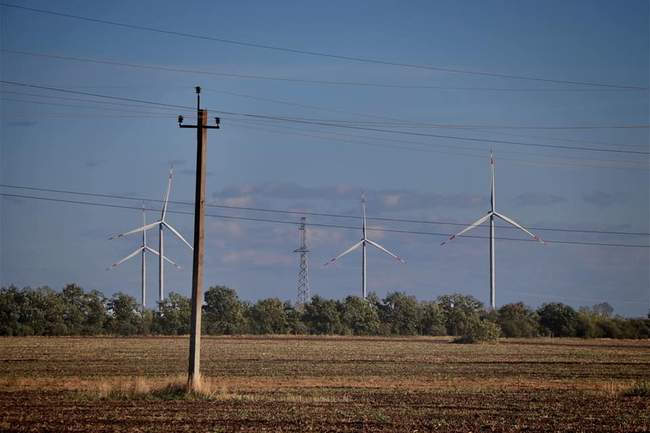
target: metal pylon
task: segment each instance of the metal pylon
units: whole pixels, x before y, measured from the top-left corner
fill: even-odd
[[[299,234],[300,242],[299,247],[293,251],[300,254],[297,290],[296,306],[300,307],[310,301],[310,293],[308,271],[308,255],[309,251],[307,245],[306,217],[301,217],[301,222],[299,228]]]

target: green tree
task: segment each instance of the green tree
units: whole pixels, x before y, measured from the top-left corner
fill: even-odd
[[[134,335],[144,333],[143,320],[142,316],[138,310],[138,304],[134,297],[118,292],[108,301],[108,309],[110,314],[110,318],[107,322],[108,330],[110,333],[122,335]]]
[[[84,295],[84,308],[83,312],[84,318],[82,325],[81,333],[85,335],[98,335],[103,333],[104,324],[108,320],[108,316],[106,306],[107,301],[103,294],[96,290],[92,290],[92,291]]]
[[[70,284],[64,287],[60,295],[63,302],[63,314],[67,329],[67,333],[71,335],[95,335],[103,333],[103,324],[107,319],[107,315],[104,296],[99,292],[95,291],[87,293],[80,287],[74,284]]]
[[[376,306],[372,303],[359,297],[353,296],[348,296],[342,304],[341,317],[343,324],[355,335],[377,335],[380,323],[379,316]]]
[[[205,293],[204,297],[205,301],[204,314],[205,327],[207,334],[237,334],[247,331],[247,324],[245,316],[245,306],[240,300],[235,290],[224,286],[215,286],[209,288]]]
[[[285,315],[287,323],[287,332],[291,334],[298,335],[307,334],[308,332],[307,326],[302,321],[303,308],[297,309],[293,307],[289,301],[285,301],[284,306]]]
[[[284,304],[277,297],[260,300],[251,307],[250,312],[252,331],[258,334],[283,334],[287,333],[287,319]]]
[[[420,303],[419,307],[420,309],[420,334],[425,335],[437,336],[446,335],[446,318],[443,309],[435,302],[428,301]]]
[[[191,308],[190,299],[177,293],[171,292],[167,298],[162,301],[158,302],[158,311],[154,316],[153,322],[155,331],[167,335],[182,335],[189,334],[190,330],[191,314]]]
[[[65,319],[65,305],[61,297],[53,290],[48,287],[42,287],[35,290],[26,290],[26,296],[27,300],[25,314],[25,325],[33,330],[33,335],[45,335],[52,336],[68,334],[68,328]]]
[[[437,303],[443,311],[446,319],[445,327],[448,335],[463,335],[469,332],[471,328],[482,315],[486,315],[482,303],[472,296],[459,294],[452,294],[450,295],[442,295],[437,298]]]
[[[344,328],[341,319],[337,302],[333,300],[326,300],[317,295],[313,297],[309,303],[305,304],[305,309],[303,315],[303,321],[307,327],[308,331],[313,334],[340,334],[344,333]]]
[[[538,310],[539,320],[540,324],[549,335],[557,337],[568,337],[575,336],[578,317],[576,311],[570,306],[560,303],[548,303],[542,305]]]
[[[24,295],[17,287],[13,286],[0,288],[0,335],[5,336],[17,336],[26,335],[23,323],[21,321],[21,316],[23,312],[25,301]]]
[[[538,317],[536,312],[524,304],[520,302],[503,305],[499,310],[498,308],[497,321],[504,337],[535,337],[539,335],[539,330]]]
[[[383,301],[383,320],[389,327],[391,334],[402,335],[417,335],[420,324],[420,312],[418,302],[414,296],[410,296],[400,292],[389,293]]]
[[[614,311],[614,309],[610,304],[606,302],[602,302],[594,305],[591,307],[591,311],[602,316],[607,317],[611,317]]]

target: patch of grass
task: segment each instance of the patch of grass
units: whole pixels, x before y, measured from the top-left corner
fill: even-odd
[[[634,396],[635,397],[650,397],[650,381],[643,380],[637,382],[633,385],[623,391],[623,396],[630,397]]]
[[[348,397],[323,395],[319,393],[315,395],[307,395],[303,393],[281,392],[261,392],[231,391],[224,384],[209,378],[204,378],[199,388],[190,390],[184,376],[172,376],[164,378],[155,378],[135,377],[107,380],[85,381],[77,387],[67,387],[77,392],[80,399],[90,400],[190,400],[225,401],[241,401],[245,402],[266,401],[298,403],[317,403],[350,401]]]
[[[230,396],[223,387],[218,387],[212,382],[204,381],[199,389],[190,390],[184,377],[180,376],[174,376],[163,378],[154,378],[136,377],[88,382],[86,389],[79,389],[79,395],[85,399],[133,400],[137,399],[152,400],[221,400]]]

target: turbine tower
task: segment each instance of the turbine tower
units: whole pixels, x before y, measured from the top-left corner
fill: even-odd
[[[192,250],[194,249],[191,244],[175,229],[166,221],[167,208],[172,184],[173,174],[173,166],[172,166],[169,173],[167,189],[164,198],[160,220],[149,224],[145,224],[141,227],[135,229],[112,237],[110,239],[122,237],[141,232],[145,232],[158,226],[159,229],[159,301],[164,301],[164,295],[164,228],[169,230]]]
[[[298,290],[296,306],[304,306],[310,300],[310,292],[308,274],[308,256],[309,250],[307,244],[306,217],[301,217],[301,222],[299,228],[299,235],[300,241],[299,248],[294,250],[294,253],[300,253],[298,279],[298,283],[297,288]]]
[[[544,241],[538,236],[532,233],[516,222],[512,219],[496,211],[495,202],[495,166],[493,153],[491,150],[490,154],[491,176],[491,207],[487,214],[459,232],[449,237],[447,241],[442,242],[441,245],[445,245],[446,243],[480,225],[489,219],[490,224],[489,247],[490,263],[490,304],[493,311],[496,307],[496,290],[495,267],[495,225],[494,223],[495,217],[500,219],[524,232],[544,245]]]
[[[365,300],[367,296],[367,245],[370,245],[391,256],[402,263],[406,263],[403,259],[367,237],[366,210],[366,201],[365,194],[362,194],[361,200],[362,208],[362,236],[361,240],[337,256],[329,260],[325,265],[326,266],[334,262],[349,253],[360,247],[362,248],[362,276],[361,283],[362,295]]]
[[[142,230],[142,245],[133,252],[112,265],[106,270],[110,270],[115,268],[124,262],[134,257],[139,253],[141,254],[141,304],[143,308],[146,307],[146,254],[151,253],[157,256],[161,255],[155,250],[147,245],[147,241],[146,230]],[[180,270],[180,267],[174,262],[166,257],[162,256],[164,260],[165,260]],[[146,211],[143,203],[142,213],[143,215],[143,225],[146,226]]]

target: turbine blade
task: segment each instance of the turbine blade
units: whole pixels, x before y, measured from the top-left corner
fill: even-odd
[[[387,254],[391,256],[402,263],[406,263],[405,260],[385,248],[379,244],[371,240],[367,239],[366,242],[382,251]]]
[[[118,238],[127,236],[133,234],[149,230],[161,224],[161,221],[156,221],[158,222],[151,223],[130,231],[116,235],[110,237],[109,240],[112,240]]]
[[[480,218],[476,221],[470,225],[459,232],[449,237],[447,241],[443,241],[440,245],[445,245],[446,243],[478,226],[484,222],[489,218],[492,213],[493,212],[488,212],[486,215]]]
[[[169,172],[167,189],[164,197],[163,206],[161,214],[161,220],[165,221],[164,220],[166,215],[169,198],[172,184],[174,166],[172,165]]]
[[[175,229],[166,222],[163,221],[162,224],[171,231],[192,250],[193,250],[193,248],[191,244]]]
[[[182,269],[182,267],[170,259],[165,256],[163,256],[163,259],[174,266],[178,269]],[[152,248],[147,246],[146,249],[148,251],[152,253],[157,256],[159,256],[159,252]]]
[[[109,270],[118,266],[124,262],[132,258],[142,251],[145,247],[140,247],[133,252],[117,262],[111,265],[112,266],[106,269]]]
[[[331,259],[323,265],[327,266],[332,263],[351,252],[358,248],[362,245],[364,241],[362,240],[360,241],[349,248],[335,257]]]
[[[526,233],[533,238],[538,241],[542,243],[545,243],[540,237],[532,233],[515,221],[510,218],[504,215],[494,212],[497,217],[510,224]]]

